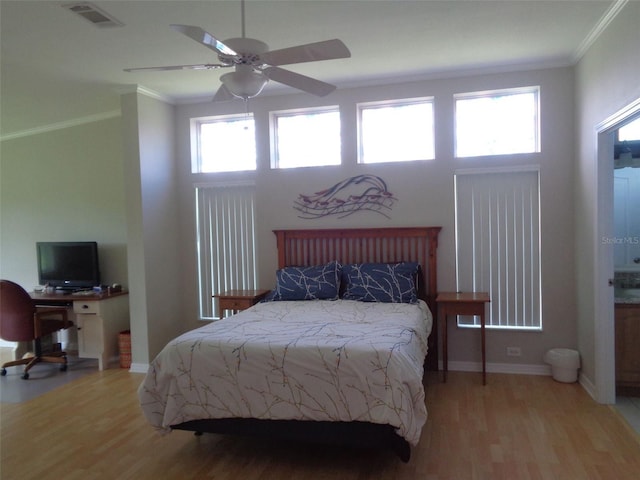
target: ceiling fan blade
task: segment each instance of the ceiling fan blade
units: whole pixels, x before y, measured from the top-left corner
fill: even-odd
[[[268,67],[261,71],[268,77],[268,78],[275,81],[298,89],[317,96],[325,96],[335,90],[336,86],[284,69],[277,67]]]
[[[222,84],[216,93],[212,101],[215,102],[223,102],[233,100],[237,98],[227,89],[227,87],[223,84]]]
[[[201,28],[196,26],[175,24],[171,24],[170,27],[175,30],[185,35],[199,43],[217,52],[217,53],[229,56],[237,56],[238,54],[232,49]]]
[[[165,66],[148,67],[128,68],[123,70],[127,72],[144,71],[160,71],[183,70],[207,70],[228,67],[228,65],[220,64],[198,64],[194,65],[187,65]]]
[[[278,50],[271,51],[260,55],[260,57],[266,64],[276,66],[307,62],[336,59],[345,58],[349,58],[351,55],[350,51],[342,41],[338,39],[324,41],[296,46]]]

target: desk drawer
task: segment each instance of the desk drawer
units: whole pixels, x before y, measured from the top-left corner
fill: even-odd
[[[74,313],[79,314],[96,314],[100,313],[100,302],[96,301],[74,301],[73,305],[73,309]]]

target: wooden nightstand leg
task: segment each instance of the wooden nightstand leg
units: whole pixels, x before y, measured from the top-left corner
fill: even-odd
[[[448,347],[447,324],[447,314],[446,310],[441,314],[440,318],[443,318],[443,383],[446,383],[447,379],[448,363]]]
[[[486,361],[485,338],[485,316],[484,312],[481,316],[481,334],[482,366],[482,371],[483,385],[486,385]]]

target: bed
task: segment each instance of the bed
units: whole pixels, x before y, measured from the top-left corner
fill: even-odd
[[[165,433],[175,430],[274,437],[328,443],[393,449],[403,461],[409,461],[411,446],[417,443],[427,415],[424,403],[423,368],[437,370],[437,327],[435,301],[437,290],[437,241],[440,227],[409,227],[405,228],[295,230],[276,230],[278,263],[276,288],[266,300],[243,312],[186,333],[169,342],[152,363],[138,393],[144,415],[151,424]],[[376,284],[370,284],[374,272]]]

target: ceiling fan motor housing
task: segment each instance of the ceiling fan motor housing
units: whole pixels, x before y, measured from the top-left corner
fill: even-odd
[[[231,38],[222,42],[200,27],[191,25],[171,24],[171,28],[213,51],[217,53],[220,64],[177,65],[173,66],[126,69],[126,71],[145,70],[164,70],[209,69],[235,66],[234,71],[221,76],[220,79],[223,84],[214,97],[214,101],[226,101],[236,97],[246,100],[259,94],[267,83],[271,80],[317,96],[324,96],[335,90],[336,86],[280,67],[280,66],[308,62],[346,58],[352,55],[341,40],[334,39],[270,51],[267,44],[259,40],[245,37],[243,28],[243,37]]]
[[[225,40],[224,44],[228,46],[239,55],[235,56],[220,54],[218,55],[219,59],[222,63],[231,65],[236,64],[240,64],[256,66],[260,66],[264,63],[260,59],[260,55],[268,51],[268,45],[261,41],[255,39],[243,37],[244,38],[233,38]]]

